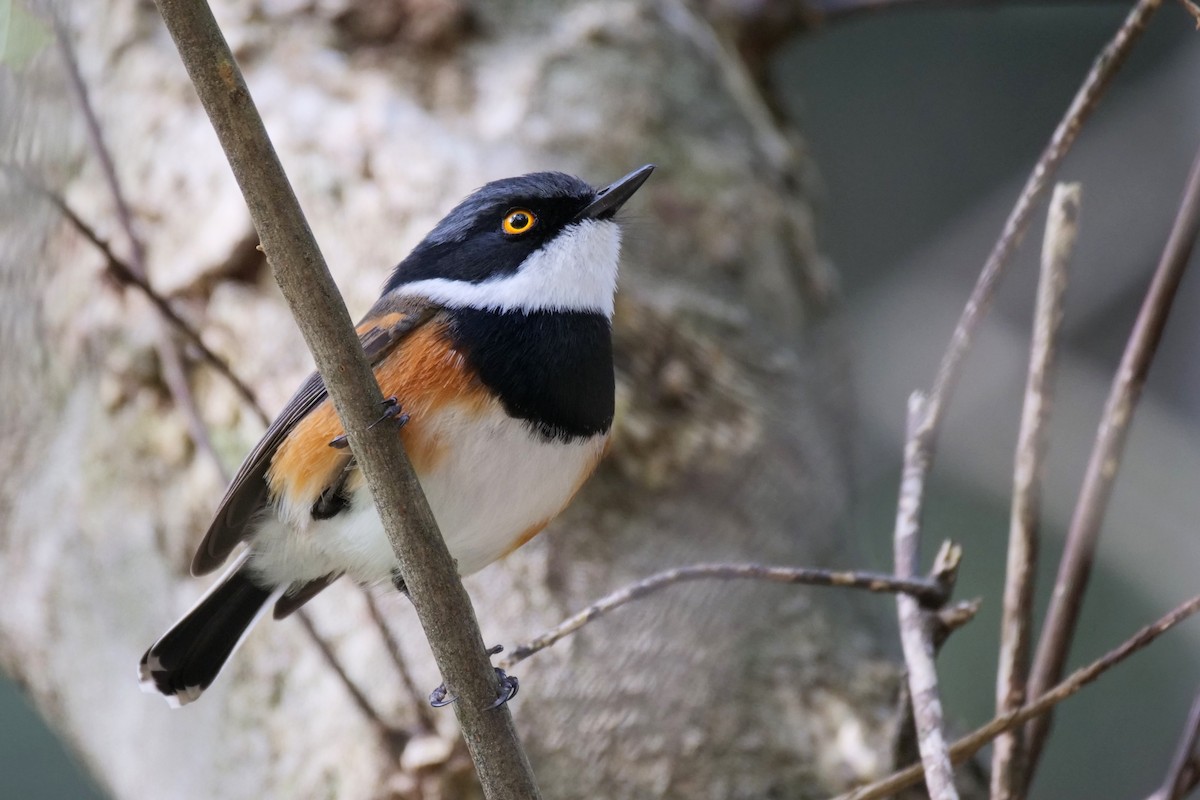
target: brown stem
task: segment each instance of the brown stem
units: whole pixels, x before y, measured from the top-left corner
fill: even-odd
[[[714,563],[693,565],[669,569],[640,580],[613,592],[526,643],[513,647],[499,665],[506,670],[573,633],[594,620],[634,600],[639,599],[672,585],[695,580],[722,579],[748,579],[790,584],[851,588],[880,593],[908,593],[926,603],[937,604],[945,601],[945,589],[937,580],[918,577],[903,579],[880,573],[772,566],[753,564]]]
[[[1125,440],[1151,363],[1157,350],[1174,299],[1200,229],[1200,153],[1199,149],[1187,180],[1185,191],[1174,223],[1115,376],[1088,463],[1082,487],[1074,511],[1053,592],[1030,675],[1029,696],[1035,698],[1055,683],[1062,674],[1092,567],[1101,528],[1124,449]],[[1031,780],[1052,719],[1050,715],[1035,720],[1026,731],[1028,764],[1027,784]]]
[[[1081,188],[1078,184],[1058,184],[1052,197],[1044,241],[1035,309],[1030,361],[1014,467],[1014,483],[998,665],[996,713],[1003,714],[1019,708],[1024,702],[1033,624],[1033,599],[1041,500],[1041,480],[1046,449],[1045,429],[1052,402],[1052,379],[1067,280],[1067,268],[1078,230]],[[1015,800],[1023,794],[1023,741],[1018,728],[999,737],[994,748],[991,783],[991,800]]]
[[[265,130],[240,71],[207,4],[190,0],[158,0],[159,10],[222,145],[243,194],[270,266],[313,356],[377,506],[380,517],[399,562],[401,572],[449,692],[459,700],[453,705],[486,798],[536,798],[540,795],[507,706],[491,708],[501,688],[483,642],[473,608],[400,441],[386,426],[372,427],[382,398],[344,305]]]

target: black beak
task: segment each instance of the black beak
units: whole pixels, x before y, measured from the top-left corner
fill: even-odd
[[[591,203],[578,213],[575,220],[594,219],[610,219],[621,207],[644,183],[655,168],[652,163],[641,167],[604,188],[600,189]]]

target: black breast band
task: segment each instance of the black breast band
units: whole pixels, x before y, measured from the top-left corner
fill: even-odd
[[[586,312],[544,311],[527,313],[519,311],[501,313],[457,308],[450,312],[449,334],[456,349],[461,352],[486,386],[500,398],[509,415],[526,421],[545,438],[567,441],[609,431],[614,411],[614,379],[610,322],[603,314]]]

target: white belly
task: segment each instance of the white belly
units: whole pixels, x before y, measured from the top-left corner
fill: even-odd
[[[481,416],[452,410],[424,422],[426,433],[448,444],[432,468],[418,476],[451,554],[462,575],[472,574],[511,550],[530,529],[545,523],[560,513],[603,454],[607,433],[575,442],[546,441],[521,422],[507,416],[498,403]],[[331,573],[344,573],[363,583],[389,582],[397,562],[365,485],[354,493],[350,507],[328,520],[305,519],[295,527],[273,514],[257,529],[252,542],[254,567],[271,586],[313,580]]]

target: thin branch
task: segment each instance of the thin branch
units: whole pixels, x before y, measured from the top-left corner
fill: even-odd
[[[933,800],[958,800],[946,742],[935,661],[933,612],[923,608],[915,598],[898,593],[896,597],[902,648],[904,655],[919,749],[924,767],[926,785]],[[928,471],[929,450],[922,446],[921,433],[927,412],[926,399],[922,393],[914,392],[909,399],[907,436],[894,534],[895,572],[899,577],[908,578],[918,574],[920,545],[919,534],[925,482]]]
[[[1125,440],[1153,357],[1157,350],[1174,299],[1200,229],[1200,149],[1189,174],[1180,207],[1115,376],[1101,421],[1071,522],[1054,589],[1031,672],[1028,695],[1035,698],[1058,680],[1065,664],[1094,559],[1100,531],[1123,452]],[[1032,722],[1027,731],[1028,780],[1032,778],[1052,718],[1048,715]]]
[[[149,282],[113,251],[109,243],[99,236],[94,229],[77,214],[58,193],[45,186],[34,177],[11,165],[2,165],[5,171],[19,178],[50,201],[70,224],[104,256],[107,270],[119,284],[135,286],[152,303],[165,320],[175,328],[196,350],[202,359],[207,362],[233,386],[235,390],[252,409],[263,424],[268,424],[270,419],[259,403],[253,390],[233,372],[227,363],[204,343],[198,331],[178,314],[168,300],[154,289]]]
[[[376,728],[381,737],[390,743],[402,745],[409,735],[386,724],[383,720],[383,716],[370,702],[345,671],[329,643],[317,631],[311,617],[304,609],[299,609],[295,615],[322,655],[326,663],[334,672],[361,712]]]
[[[1182,800],[1196,785],[1200,777],[1200,692],[1196,693],[1180,740],[1162,786],[1148,800]]]
[[[1192,0],[1179,0],[1179,3],[1186,12],[1192,17],[1197,29],[1200,30],[1200,7]]]
[[[147,275],[143,242],[135,231],[131,213],[120,184],[110,152],[105,143],[100,125],[67,33],[58,15],[52,15],[55,36],[70,82],[83,116],[88,137],[116,209],[117,219],[129,242],[131,251],[130,269],[138,277],[145,280]],[[156,321],[157,349],[163,368],[163,377],[169,391],[183,415],[193,442],[215,462],[219,460],[208,430],[201,417],[186,374],[178,344],[162,318]]]
[[[716,579],[749,579],[780,583],[849,588],[879,593],[908,593],[926,603],[937,604],[945,600],[945,587],[935,579],[916,577],[904,579],[880,573],[771,566],[752,564],[709,563],[673,568],[647,577],[613,592],[528,642],[513,647],[499,665],[506,671],[536,653],[554,644],[596,619],[630,602],[647,596],[669,586],[689,581]]]
[[[1162,0],[1139,0],[1111,40],[1098,56],[1031,173],[1005,223],[1002,233],[991,251],[960,317],[938,371],[929,399],[926,426],[936,431],[962,372],[964,361],[1001,278],[1030,221],[1037,202],[1043,195],[1050,179],[1056,171],[1134,44],[1141,36],[1150,17],[1161,4]],[[930,435],[931,449],[936,435]]]
[[[1110,669],[1150,644],[1163,634],[1200,610],[1200,596],[1196,596],[1174,609],[1154,623],[1141,629],[1131,638],[1099,659],[1073,673],[1049,691],[1015,711],[1000,715],[968,735],[954,742],[949,749],[951,761],[957,765],[967,760],[1002,733],[1046,713],[1055,706],[1095,680]],[[922,765],[916,764],[883,779],[839,796],[834,800],[881,800],[919,783],[924,775]]]
[[[1052,197],[1045,235],[1035,309],[1030,361],[1016,454],[997,682],[996,713],[1003,714],[1019,708],[1024,702],[1033,626],[1033,594],[1038,545],[1042,477],[1046,447],[1045,427],[1049,417],[1053,395],[1052,379],[1067,280],[1067,268],[1077,235],[1081,188],[1078,184],[1057,184]],[[991,783],[991,800],[1015,800],[1023,794],[1023,741],[1018,728],[999,737],[994,748]]]
[[[431,708],[427,705],[427,694],[418,689],[409,670],[398,640],[387,623],[375,597],[368,589],[362,590],[371,617],[383,637],[387,650],[399,674],[417,717],[419,729],[423,732],[436,732],[436,722],[433,717]]]
[[[232,167],[276,279],[309,346],[376,503],[380,518],[398,559],[401,572],[450,694],[460,698],[453,706],[487,798],[536,798],[540,795],[507,706],[491,708],[500,691],[498,677],[489,660],[471,604],[398,437],[386,426],[372,428],[382,398],[341,298],[279,162],[240,71],[206,3],[187,0],[158,0],[158,7]]]

